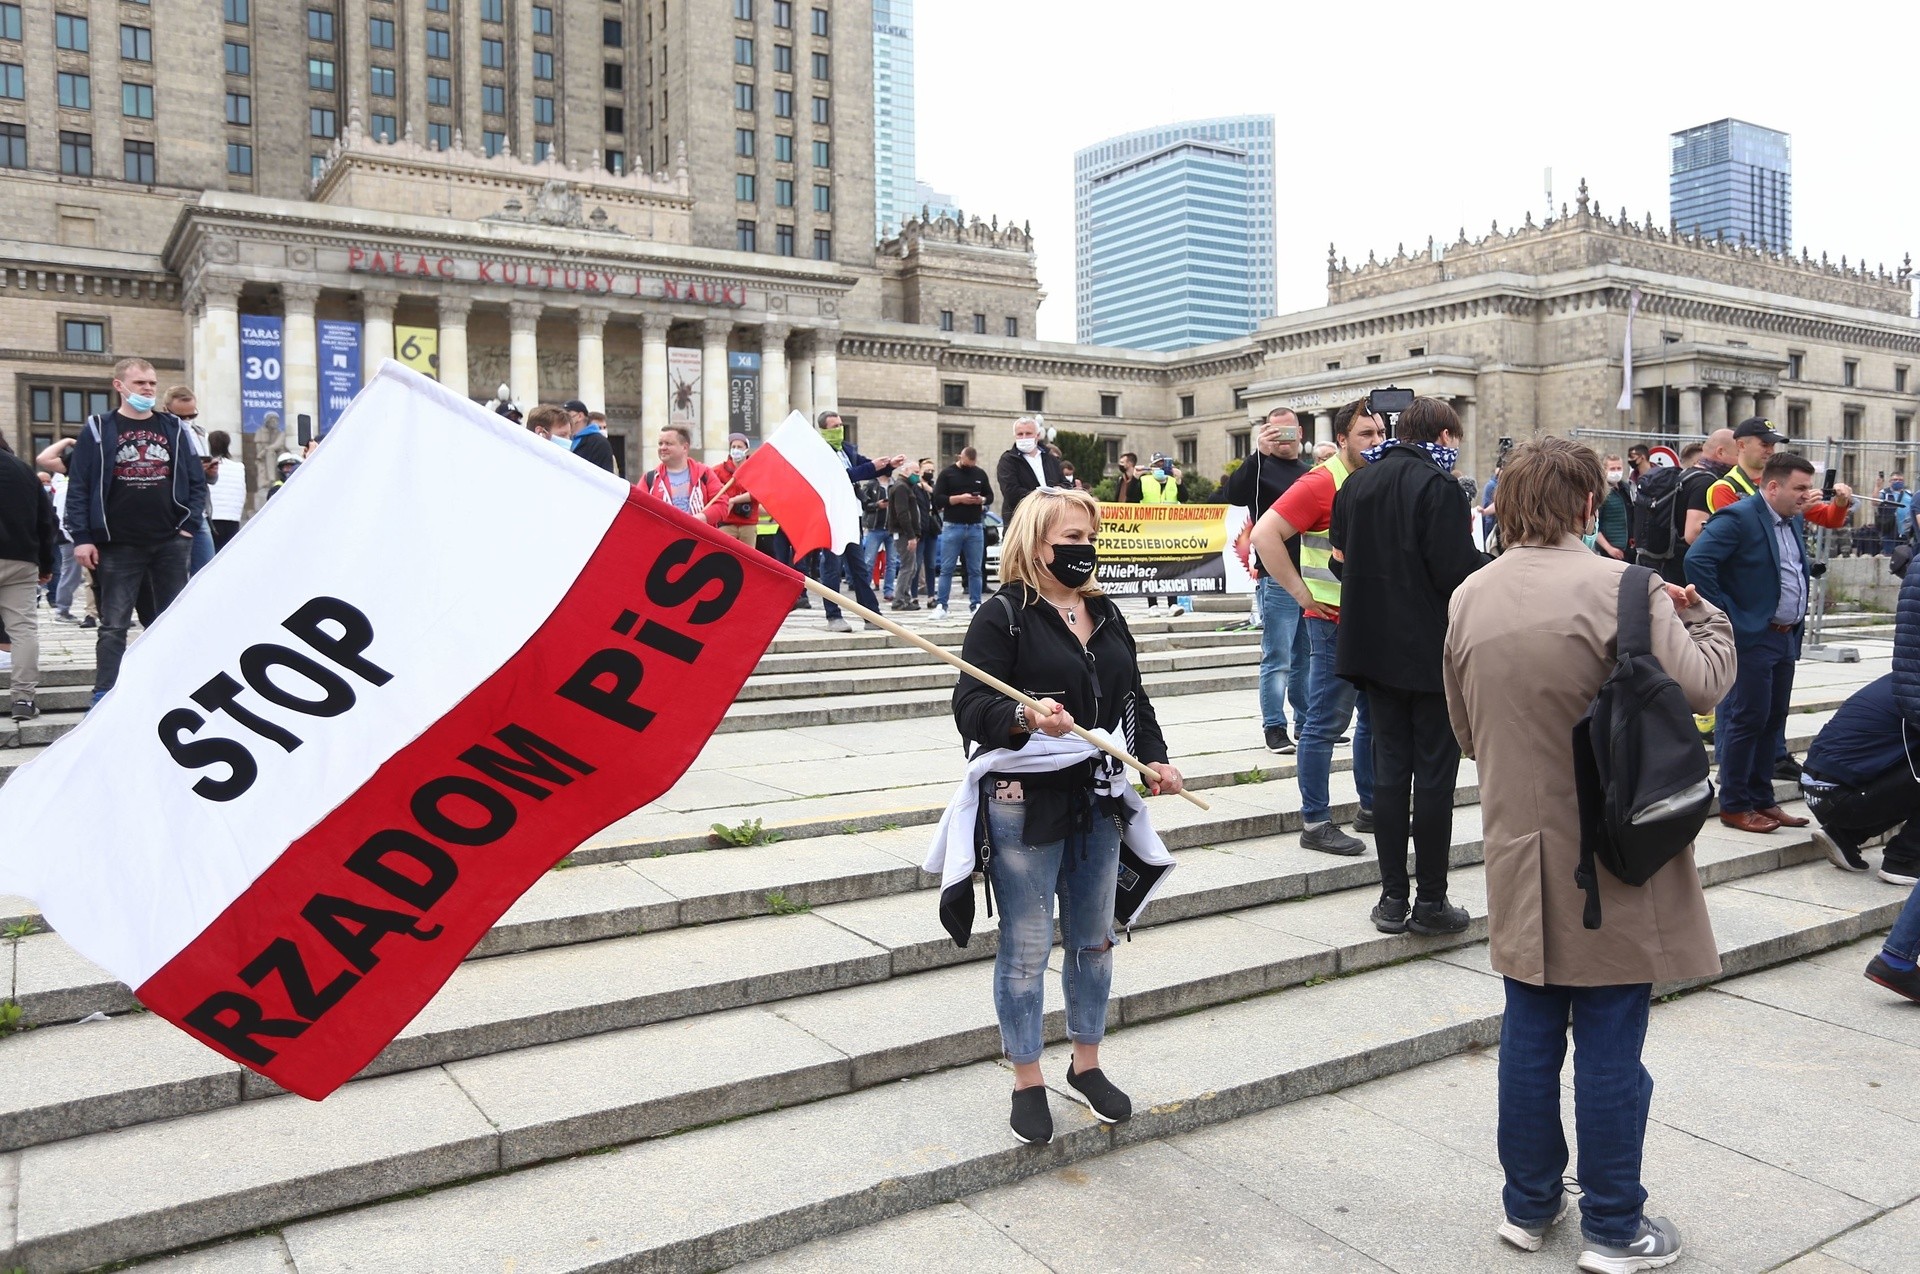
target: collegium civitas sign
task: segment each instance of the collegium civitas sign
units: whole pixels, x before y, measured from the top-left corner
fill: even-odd
[[[349,271],[397,277],[458,281],[580,294],[647,298],[737,308],[747,305],[747,289],[744,284],[697,278],[679,279],[563,263],[549,264],[387,250],[355,246],[347,249]]]

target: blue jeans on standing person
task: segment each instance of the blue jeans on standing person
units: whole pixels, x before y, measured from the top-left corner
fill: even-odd
[[[191,544],[189,564],[189,576],[196,574],[213,560],[216,548],[211,531],[206,519],[202,517],[197,519]]]
[[[983,596],[985,544],[984,527],[981,523],[959,524],[950,523],[942,531],[939,549],[939,579],[936,604],[942,608],[949,605],[953,572],[963,556],[966,575],[966,586],[971,607],[978,609]]]
[[[1920,887],[1916,887],[1910,894],[1904,907],[1883,943],[1884,951],[1910,964],[1920,963]]]
[[[921,567],[917,593],[930,599],[935,596],[939,546],[942,530],[920,537],[919,548]]]
[[[176,536],[155,543],[101,544],[97,577],[101,618],[96,651],[96,677],[92,702],[97,703],[116,683],[127,644],[128,630],[143,582],[151,585],[155,619],[170,605],[187,583],[191,544],[189,537]]]
[[[1571,1024],[1574,1053],[1574,1097],[1583,1234],[1595,1242],[1621,1247],[1632,1242],[1639,1231],[1646,1193],[1641,1184],[1641,1163],[1653,1083],[1641,1060],[1649,1016],[1650,984],[1580,987],[1531,985],[1508,978],[1499,1060],[1498,1152],[1506,1177],[1502,1200],[1509,1221],[1536,1228],[1557,1214],[1569,1157],[1561,1115],[1561,1077]]]
[[[1353,773],[1361,807],[1370,810],[1374,802],[1374,774],[1371,719],[1367,701],[1354,684],[1335,674],[1339,624],[1307,615],[1303,621],[1309,640],[1308,706],[1297,749],[1297,778],[1303,806],[1303,823],[1320,823],[1330,820],[1330,773],[1334,743],[1357,711],[1357,723],[1353,737]]]
[[[1721,740],[1721,808],[1726,814],[1762,810],[1776,805],[1773,780],[1777,740],[1784,726],[1794,674],[1794,634],[1768,630],[1737,645],[1738,664],[1735,684],[1718,709],[1716,736]]]
[[[893,560],[890,533],[882,529],[864,531],[860,547],[861,553],[867,565],[869,585],[874,564],[880,559],[875,555],[882,549],[888,550],[882,592],[889,597],[892,592],[897,565]]]
[[[850,546],[840,555],[824,551],[820,553],[821,582],[831,589],[841,591],[844,573],[855,601],[871,610],[877,610],[880,604],[871,587],[869,568],[860,546]],[[829,621],[841,618],[843,612],[833,600],[822,598],[825,614]]]
[[[1040,845],[1025,843],[1025,801],[986,801],[992,853],[988,869],[1000,914],[993,994],[1006,1058],[1017,1065],[1038,1061],[1044,1048],[1044,985],[1054,932],[1054,898],[1058,894],[1063,953],[1061,979],[1070,1040],[1095,1045],[1104,1038],[1112,972],[1114,916],[1120,834],[1116,820],[1093,811],[1090,831]]]
[[[1302,624],[1303,612],[1293,597],[1276,580],[1262,577],[1255,586],[1261,622],[1260,704],[1264,728],[1287,728],[1287,704],[1292,705],[1296,728],[1302,728],[1307,714],[1310,655],[1310,642]]]
[[[59,562],[52,601],[56,612],[61,615],[70,615],[72,604],[83,576],[83,569],[74,558],[74,545],[63,541],[58,547]]]

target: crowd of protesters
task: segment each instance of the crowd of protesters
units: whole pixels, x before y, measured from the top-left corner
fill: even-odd
[[[1805,619],[1820,570],[1805,527],[1843,532],[1848,551],[1913,550],[1913,498],[1897,472],[1868,501],[1817,471],[1762,417],[1711,432],[1678,450],[1635,444],[1616,456],[1548,435],[1507,447],[1484,486],[1458,472],[1462,424],[1445,401],[1418,397],[1389,419],[1362,397],[1333,414],[1333,439],[1309,451],[1298,418],[1283,407],[1254,422],[1247,458],[1230,473],[1219,498],[1247,510],[1261,655],[1257,699],[1265,748],[1295,755],[1304,849],[1377,861],[1381,888],[1367,919],[1383,934],[1461,935],[1473,920],[1448,894],[1459,762],[1475,760],[1482,812],[1490,960],[1507,991],[1499,1075],[1499,1154],[1506,1176],[1502,1238],[1531,1251],[1569,1208],[1559,1074],[1572,1032],[1584,1268],[1631,1270],[1663,1266],[1681,1250],[1677,1227],[1647,1213],[1639,1169],[1651,1081],[1640,1061],[1653,985],[1717,974],[1717,948],[1690,847],[1637,886],[1585,869],[1574,729],[1616,667],[1622,586],[1647,589],[1647,648],[1693,710],[1701,745],[1716,748],[1721,824],[1749,835],[1810,823],[1781,807],[1776,780],[1796,780],[1820,826],[1812,835],[1837,869],[1872,871],[1862,851],[1884,836],[1879,878],[1911,890],[1920,872],[1920,755],[1920,572],[1907,573],[1900,596],[1894,672],[1855,693],[1797,762],[1786,750],[1785,726]],[[959,941],[971,930],[973,870],[999,901],[994,998],[1014,1087],[1010,1125],[1023,1142],[1052,1139],[1043,1075],[1044,982],[1059,909],[1071,1058],[1065,1081],[1104,1122],[1129,1118],[1132,1102],[1101,1066],[1116,930],[1131,903],[1123,884],[1168,862],[1125,772],[1074,735],[1075,723],[1096,726],[1148,767],[1150,792],[1180,792],[1124,612],[1096,583],[1101,506],[1037,417],[1021,417],[991,472],[971,446],[948,463],[862,455],[837,411],[811,421],[861,499],[860,542],[799,556],[751,488],[753,436],[728,434],[725,458],[709,466],[685,427],[662,427],[636,489],[855,598],[862,607],[951,616],[955,576],[966,586],[968,662],[1032,695],[1036,711],[963,674],[952,703],[971,769],[958,801],[972,813],[941,850],[973,864],[942,894],[942,916]],[[247,476],[227,431],[203,429],[190,387],[162,389],[151,363],[125,358],[113,370],[119,405],[27,462],[0,441],[0,643],[10,643],[9,711],[17,723],[35,717],[40,617],[97,631],[93,702],[112,690],[134,621],[149,626],[235,534],[247,508]],[[604,416],[576,400],[499,413],[589,465],[619,472]],[[1874,982],[1920,1003],[1920,894],[1915,894],[1867,972]],[[1184,474],[1166,455],[1118,456],[1118,503],[1180,502]],[[1337,802],[1330,788],[1336,750],[1349,745],[1354,804]],[[286,452],[263,499],[290,478],[305,456]],[[990,534],[1003,533],[997,589],[988,589]],[[822,599],[829,631],[853,631],[837,603]]]

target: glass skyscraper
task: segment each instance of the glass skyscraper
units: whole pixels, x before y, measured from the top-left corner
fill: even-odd
[[[913,0],[872,0],[874,93],[875,232],[883,239],[896,233],[907,218],[917,215],[915,137],[915,88],[913,42]]]
[[[1791,247],[1791,141],[1789,135],[1731,118],[1671,134],[1670,215],[1677,230],[1735,241],[1741,238],[1781,254]]]
[[[1148,350],[1171,350],[1244,335],[1276,309],[1274,131],[1272,116],[1242,116],[1169,125],[1114,137],[1075,154],[1076,324],[1078,341]]]

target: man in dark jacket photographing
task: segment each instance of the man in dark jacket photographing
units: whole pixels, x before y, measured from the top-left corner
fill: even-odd
[[[1459,750],[1449,722],[1442,670],[1449,602],[1455,588],[1487,560],[1474,546],[1459,487],[1452,475],[1461,428],[1456,413],[1442,400],[1420,397],[1398,416],[1396,435],[1368,453],[1368,464],[1346,480],[1334,503],[1329,538],[1341,566],[1342,604],[1336,672],[1367,694],[1373,729],[1375,842],[1382,872],[1382,897],[1371,918],[1382,932],[1456,933],[1470,923],[1466,910],[1447,904],[1446,884]],[[1408,836],[1414,841],[1418,894],[1411,901],[1407,861]]]

